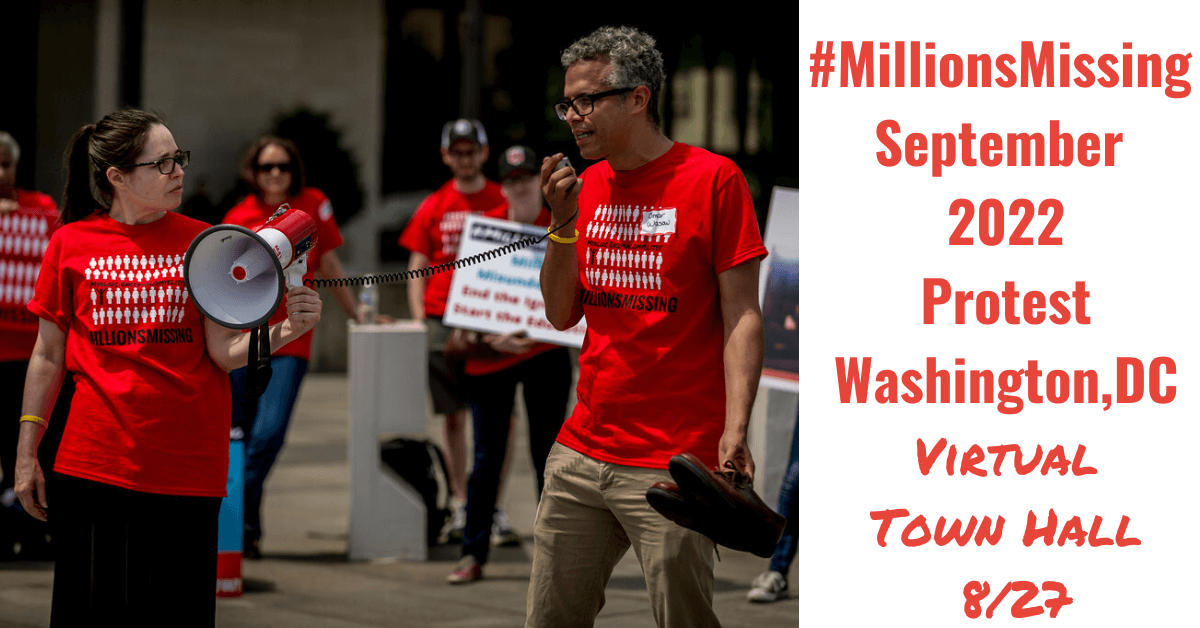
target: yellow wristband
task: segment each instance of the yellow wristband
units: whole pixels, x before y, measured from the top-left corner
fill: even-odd
[[[31,415],[24,415],[20,418],[19,422],[33,422],[38,424],[44,428],[46,427],[46,420],[40,417],[35,416]]]
[[[576,242],[579,238],[579,232],[576,228],[573,238],[565,238],[558,236],[551,232],[549,226],[548,229],[549,238],[555,242],[566,244],[571,244]]]

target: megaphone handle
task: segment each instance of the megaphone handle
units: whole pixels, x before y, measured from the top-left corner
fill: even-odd
[[[255,327],[250,330],[250,344],[248,350],[248,358],[245,395],[243,399],[250,401],[259,398],[265,391],[272,376],[272,370],[270,360],[271,355],[269,333],[269,326],[265,323],[259,327]]]
[[[286,288],[290,289],[304,285],[303,280],[304,276],[307,272],[307,262],[308,254],[306,253],[287,267],[284,272]]]

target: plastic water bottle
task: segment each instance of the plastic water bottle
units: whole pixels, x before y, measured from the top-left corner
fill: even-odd
[[[358,310],[359,320],[364,324],[375,324],[377,319],[379,294],[377,285],[371,283],[361,287],[359,294]]]

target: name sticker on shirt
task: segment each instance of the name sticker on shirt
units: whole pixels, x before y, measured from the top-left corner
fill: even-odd
[[[652,236],[666,234],[674,234],[676,231],[676,208],[663,208],[644,212],[642,215],[642,221],[640,227],[640,235]]]

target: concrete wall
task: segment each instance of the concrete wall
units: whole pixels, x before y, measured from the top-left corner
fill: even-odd
[[[343,144],[358,160],[365,204],[363,213],[369,215],[378,204],[384,46],[383,0],[346,0],[335,3],[310,0],[219,0],[201,3],[182,3],[169,0],[147,0],[144,39],[143,106],[163,114],[182,149],[192,151],[192,162],[185,181],[185,199],[204,181],[214,201],[233,187],[237,179],[239,157],[256,136],[268,130],[274,117],[302,106],[330,115],[331,124],[343,132]],[[349,237],[340,253],[344,263],[356,267],[375,257],[375,238]]]
[[[337,252],[350,276],[372,270],[378,255],[378,240],[374,230],[379,204],[385,35],[383,0],[345,0],[334,3],[315,0],[218,0],[200,3],[183,3],[170,0],[146,0],[143,79],[143,106],[164,115],[180,147],[193,153],[185,182],[184,199],[195,192],[201,180],[214,203],[235,186],[240,158],[247,146],[259,135],[269,130],[275,117],[302,107],[330,116],[330,124],[342,132],[342,143],[358,162],[365,207],[351,223],[342,227],[345,244]],[[331,294],[325,291],[325,315],[317,330],[310,370],[344,370],[346,366],[346,319]]]

